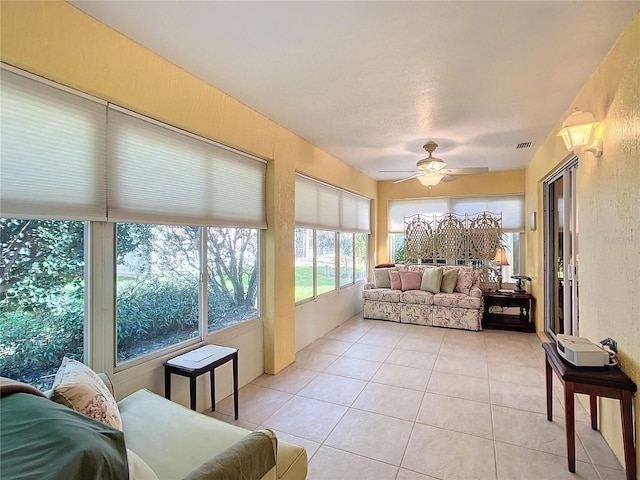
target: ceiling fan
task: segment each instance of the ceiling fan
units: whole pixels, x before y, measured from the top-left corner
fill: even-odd
[[[416,165],[417,170],[413,171],[397,171],[385,170],[380,172],[391,173],[413,173],[409,176],[393,183],[403,182],[411,179],[416,178],[425,186],[435,186],[442,180],[446,182],[450,182],[454,180],[456,175],[485,173],[489,171],[487,167],[451,169],[445,169],[446,164],[442,159],[431,156],[438,146],[434,141],[428,141],[423,147],[429,156],[418,161]]]

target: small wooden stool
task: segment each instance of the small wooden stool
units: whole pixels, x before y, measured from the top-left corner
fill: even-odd
[[[238,349],[215,345],[207,345],[169,360],[164,364],[165,372],[165,398],[170,399],[171,395],[171,373],[190,378],[190,406],[192,410],[196,410],[196,380],[199,375],[210,372],[211,401],[211,409],[215,412],[215,368],[224,364],[231,360],[233,361],[234,405],[234,409],[235,419],[238,420]]]
[[[627,480],[636,480],[636,459],[633,435],[634,428],[632,410],[633,395],[637,389],[636,384],[616,366],[606,367],[576,367],[563,360],[558,353],[554,343],[543,343],[542,346],[546,354],[546,384],[547,418],[552,422],[552,369],[564,385],[565,407],[565,420],[569,471],[575,473],[575,434],[574,411],[574,392],[590,395],[590,403],[591,425],[592,429],[597,430],[597,396],[616,399],[620,400],[624,454]]]

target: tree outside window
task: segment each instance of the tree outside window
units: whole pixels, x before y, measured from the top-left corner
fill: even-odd
[[[0,242],[2,251],[2,261],[0,265],[0,331],[0,376],[10,377],[33,385],[41,389],[49,388],[64,355],[80,361],[84,359],[85,277],[85,223],[75,221],[33,220],[1,218]]]

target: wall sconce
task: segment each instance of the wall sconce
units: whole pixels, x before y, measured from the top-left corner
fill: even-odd
[[[497,267],[496,270],[498,281],[498,289],[502,289],[502,267],[510,265],[507,258],[506,252],[504,247],[497,247],[496,254],[494,260],[494,266]]]
[[[429,187],[437,185],[443,179],[444,175],[438,174],[424,174],[417,177],[420,182],[423,186],[425,186]]]
[[[587,151],[593,152],[594,157],[600,157],[602,154],[602,139],[596,139],[590,144],[592,134],[598,123],[592,113],[575,110],[565,121],[562,128],[557,135],[562,137],[568,150],[572,150],[577,155]]]

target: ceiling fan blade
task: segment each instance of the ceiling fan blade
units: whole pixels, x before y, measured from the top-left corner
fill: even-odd
[[[383,173],[422,173],[421,171],[411,170],[381,170],[378,172]]]
[[[392,183],[399,183],[416,178],[422,175],[421,171],[416,173],[408,177],[404,178],[400,180],[395,181]]]
[[[442,169],[442,173],[453,175],[460,175],[477,174],[486,173],[489,171],[488,167],[476,167],[474,168]]]

